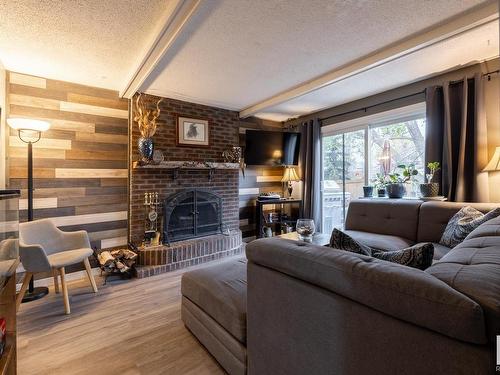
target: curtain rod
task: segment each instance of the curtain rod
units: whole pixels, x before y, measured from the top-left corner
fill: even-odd
[[[360,108],[325,117],[323,118],[319,118],[319,121],[323,121],[329,119],[338,117],[362,111],[367,112],[368,109],[397,101],[405,99],[425,93],[425,89],[420,91],[400,97],[388,100],[375,104]],[[500,69],[488,72],[482,74],[482,78],[487,77],[489,81],[491,75],[500,73]],[[456,81],[450,81],[450,85],[451,84],[462,82],[462,80],[458,80]]]
[[[322,118],[318,120],[322,121],[333,118],[343,116],[349,114],[358,112],[362,111],[366,112],[368,109],[386,104],[404,99],[419,95],[425,93],[425,90],[421,90],[421,91],[400,97],[388,100],[364,107],[329,116]]]
[[[483,78],[487,77],[489,82],[491,80],[491,76],[492,74],[496,74],[500,73],[500,70],[497,70],[488,72],[482,74],[482,78]],[[463,82],[463,79],[459,79],[459,80],[450,81],[449,84],[454,84],[458,83]],[[473,78],[469,78],[467,79],[471,79]]]

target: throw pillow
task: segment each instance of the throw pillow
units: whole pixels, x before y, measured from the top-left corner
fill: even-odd
[[[416,245],[402,250],[392,251],[383,251],[371,248],[369,246],[359,243],[347,234],[337,229],[334,229],[331,236],[329,246],[336,249],[343,250],[359,254],[370,256],[379,259],[423,270],[427,268],[432,264],[434,252],[434,245],[431,243],[425,243]]]
[[[351,237],[343,232],[337,229],[333,229],[330,240],[329,246],[336,249],[344,250],[359,254],[371,256],[372,252],[371,248],[356,241]]]
[[[434,245],[431,243],[421,243],[401,250],[393,251],[373,251],[371,255],[375,258],[392,262],[423,270],[424,270],[432,265],[434,253]]]
[[[485,214],[470,206],[465,206],[458,211],[449,221],[439,242],[442,245],[452,248],[462,242],[467,236],[470,233],[476,228],[483,223],[500,215],[500,207],[492,210]]]

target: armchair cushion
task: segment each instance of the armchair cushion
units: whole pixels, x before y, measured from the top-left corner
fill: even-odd
[[[94,253],[90,248],[79,248],[81,249],[69,250],[53,254],[48,256],[48,260],[52,268],[57,268],[64,267],[81,262],[88,257]]]
[[[26,271],[35,273],[40,272],[48,272],[51,270],[51,266],[47,258],[47,256],[44,250],[41,246],[36,244],[28,245],[20,241],[19,246],[19,251],[20,259]]]

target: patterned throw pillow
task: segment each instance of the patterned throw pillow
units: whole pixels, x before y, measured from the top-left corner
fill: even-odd
[[[421,243],[402,250],[392,251],[373,251],[371,255],[375,258],[392,262],[423,270],[424,270],[432,265],[434,253],[434,245],[431,243]]]
[[[368,247],[367,245],[361,244],[345,233],[337,229],[334,229],[331,236],[329,246],[333,248],[369,256],[373,256],[375,258],[423,270],[429,267],[432,263],[434,252],[434,245],[431,243],[425,243],[416,245],[402,250],[392,251],[386,251],[386,252]]]
[[[371,256],[372,252],[371,248],[365,245],[361,244],[356,241],[351,237],[343,232],[337,229],[333,229],[332,234],[330,240],[329,246],[336,249],[344,250],[359,254]]]
[[[485,214],[470,206],[465,206],[458,211],[449,221],[439,242],[442,245],[452,248],[462,242],[467,236],[470,233],[476,228],[483,223],[500,215],[500,207],[492,210]]]

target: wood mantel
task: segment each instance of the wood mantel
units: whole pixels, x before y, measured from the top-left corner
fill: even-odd
[[[240,167],[239,163],[209,162],[183,161],[163,161],[158,164],[141,164],[141,162],[136,161],[132,163],[134,169],[239,169]]]

